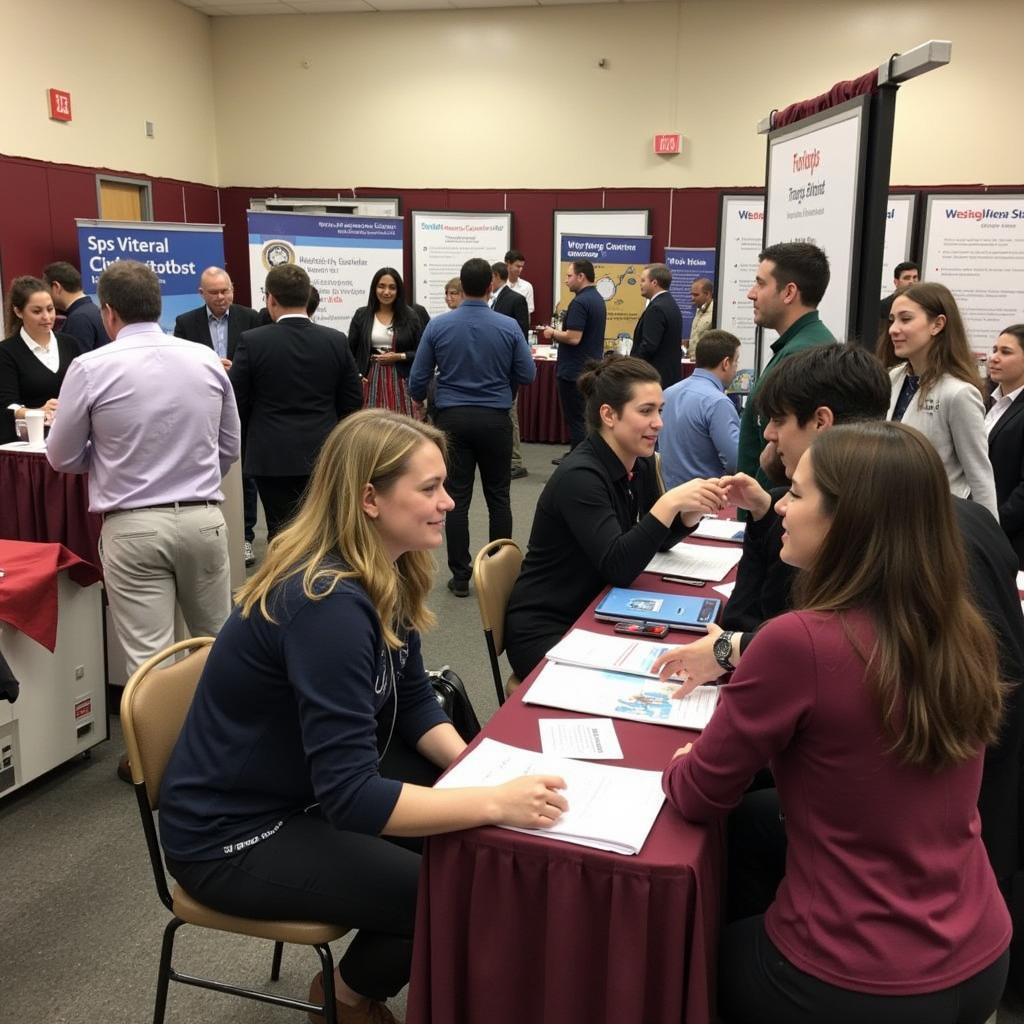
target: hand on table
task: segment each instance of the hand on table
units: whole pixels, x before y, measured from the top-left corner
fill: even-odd
[[[716,639],[723,631],[718,625],[710,624],[707,628],[708,632],[707,636],[688,644],[673,648],[655,660],[651,670],[657,673],[662,681],[670,681],[670,676],[677,675],[683,677],[683,682],[671,696],[675,699],[681,699],[694,690],[697,686],[714,680],[723,675],[723,670],[714,657],[713,646]]]
[[[533,775],[514,779],[495,788],[498,805],[498,816],[495,824],[532,828],[543,828],[552,826],[569,806],[566,799],[559,791],[566,787],[565,780],[556,776],[541,776]]]
[[[44,414],[44,425],[48,426],[52,424],[58,408],[58,398],[51,398],[41,407]]]

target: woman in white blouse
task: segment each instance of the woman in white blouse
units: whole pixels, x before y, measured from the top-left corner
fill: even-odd
[[[994,479],[987,446],[983,387],[955,299],[945,286],[931,281],[912,285],[893,299],[888,332],[880,341],[878,355],[891,372],[892,392],[888,418],[917,428],[930,440],[943,462],[953,495],[970,498],[998,516]]]

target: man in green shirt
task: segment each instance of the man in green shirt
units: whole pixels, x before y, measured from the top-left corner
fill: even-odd
[[[752,399],[763,382],[784,358],[816,345],[835,344],[836,339],[820,319],[817,308],[829,283],[830,273],[827,256],[821,249],[811,243],[791,242],[772,245],[762,252],[754,284],[747,296],[753,303],[754,321],[758,326],[778,331],[780,336],[771,346],[773,354],[752,388],[741,417],[738,453],[738,471],[753,476],[763,485],[768,486],[768,479],[759,462],[765,445],[762,424],[755,413]]]

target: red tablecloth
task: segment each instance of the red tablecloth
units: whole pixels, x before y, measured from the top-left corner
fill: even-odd
[[[98,542],[103,518],[88,511],[88,479],[86,475],[58,473],[51,468],[44,454],[0,450],[0,539],[60,543],[82,559],[99,569]]]
[[[521,1024],[545,1021],[572,1024],[707,1024],[713,1017],[713,991],[721,881],[723,827],[690,825],[665,805],[640,855],[629,857],[490,828],[432,837],[427,841],[421,877],[407,1020],[409,1024]],[[624,754],[622,765],[661,771],[677,748],[695,736],[675,728],[616,720],[615,725]],[[573,717],[571,713],[521,703],[536,671],[488,723],[482,735],[534,750],[540,749],[537,720],[550,717]],[[635,584],[638,588],[714,596],[709,586],[697,589],[664,583],[657,575],[641,574]],[[612,626],[592,617],[597,598],[576,624],[610,634]]]
[[[531,384],[518,389],[518,410],[521,440],[525,442],[535,442],[555,444],[568,444],[569,436],[561,413],[555,374],[556,361],[547,359],[534,359],[538,374]],[[681,374],[684,379],[692,374],[694,367],[693,362],[683,361]]]
[[[66,568],[71,578],[83,587],[101,580],[100,571],[60,544],[0,540],[0,620],[8,623],[52,652],[56,646],[58,615],[58,596],[57,575]]]

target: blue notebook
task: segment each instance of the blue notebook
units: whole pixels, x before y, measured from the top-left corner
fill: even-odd
[[[671,629],[705,632],[707,626],[716,620],[722,603],[720,599],[687,596],[622,588],[612,588],[595,608],[595,618],[607,621],[645,621],[667,624]]]

